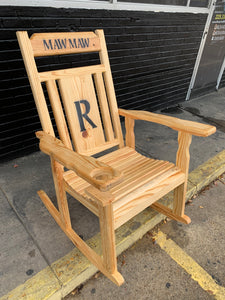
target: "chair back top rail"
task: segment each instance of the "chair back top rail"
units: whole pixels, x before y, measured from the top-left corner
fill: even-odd
[[[100,51],[100,42],[98,37],[92,32],[55,32],[53,33],[36,33],[32,35],[30,39],[33,51],[35,57],[40,56],[58,55],[74,53],[91,52],[95,52]]]

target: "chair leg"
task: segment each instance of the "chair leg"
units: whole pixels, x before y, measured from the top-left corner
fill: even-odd
[[[177,187],[174,191],[173,212],[174,214],[180,216],[178,217],[182,217],[184,216],[184,212],[186,197],[187,182],[189,166],[190,156],[189,151],[190,143],[191,145],[192,136],[191,134],[183,132],[179,132],[178,135],[178,143],[179,145],[177,153],[176,162],[177,167],[178,167],[184,172],[186,179],[184,183]]]
[[[107,271],[114,276],[117,281],[117,284],[120,285],[124,282],[124,280],[122,276],[117,270],[116,246],[115,241],[115,232],[114,227],[113,210],[112,205],[111,203],[107,204],[109,205],[103,206],[99,203],[99,218],[100,226],[101,238],[102,246],[103,264]]]
[[[186,194],[186,188],[187,184],[185,183],[183,183],[183,184],[177,187],[174,191],[174,196],[173,209],[173,213],[178,215],[183,217],[185,208]]]
[[[66,193],[63,184],[63,166],[56,161],[51,158],[51,163],[53,178],[54,181],[56,194],[58,206],[62,222],[64,223],[66,228],[71,228],[71,222],[68,205]]]
[[[99,206],[99,216],[100,228],[102,245],[103,263],[108,271],[112,273],[117,269],[117,263],[115,245],[115,241],[114,224],[113,219],[112,204],[109,204],[103,207],[100,203]]]

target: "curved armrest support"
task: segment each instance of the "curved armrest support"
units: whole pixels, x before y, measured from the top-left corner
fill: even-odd
[[[167,126],[175,130],[184,132],[189,133],[193,135],[205,137],[215,133],[217,127],[209,125],[190,121],[184,120],[177,118],[169,116],[154,113],[146,111],[129,110],[119,109],[119,114],[122,116],[132,119],[149,121],[152,122]]]
[[[77,153],[65,147],[65,145],[59,140],[42,131],[40,132],[36,132],[36,136],[40,139],[40,149],[45,153],[51,156],[55,160],[62,164],[67,168],[74,171],[76,174],[88,182],[92,185],[103,191],[107,190],[118,183],[122,181],[122,174],[108,165],[92,157],[85,156]]]

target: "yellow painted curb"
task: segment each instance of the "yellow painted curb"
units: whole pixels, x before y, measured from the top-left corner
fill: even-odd
[[[53,299],[58,300],[65,296],[82,283],[89,279],[97,270],[81,253],[76,247],[71,252],[34,276],[23,284],[19,286],[8,294],[0,298],[0,300],[19,300],[23,299],[28,300],[32,299],[36,300]],[[127,249],[145,234],[163,220],[164,216],[154,211],[150,208],[148,208],[141,213],[116,230],[117,256]],[[189,177],[187,193],[187,200],[219,176],[225,172],[225,150],[217,155],[200,166],[189,174]],[[99,234],[90,239],[88,243],[96,252],[100,252],[100,237]],[[159,200],[159,201],[171,207],[172,203],[172,195],[171,193]]]
[[[50,267],[47,267],[41,271],[25,282],[24,284],[20,285],[6,295],[0,298],[0,300],[21,300],[19,299],[28,300],[40,300],[44,299],[53,300],[57,300],[61,299],[61,285],[60,285],[58,280],[53,272]]]
[[[189,182],[196,186],[197,192],[198,192],[214,180],[219,176],[225,172],[225,150],[222,151],[222,152],[210,159],[203,164],[198,167],[193,171],[189,174]]]

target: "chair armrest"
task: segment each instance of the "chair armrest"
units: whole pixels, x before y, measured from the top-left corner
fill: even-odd
[[[36,132],[36,136],[40,139],[40,149],[45,153],[51,156],[55,160],[67,168],[74,171],[76,174],[88,182],[102,191],[106,191],[107,190],[118,183],[122,181],[122,173],[119,171],[114,169],[108,165],[92,157],[82,155],[75,152],[65,147],[65,145],[59,140],[42,131],[38,131],[40,132]]]
[[[146,111],[128,110],[123,109],[119,109],[119,114],[122,116],[127,117],[132,119],[143,120],[152,122],[167,126],[175,130],[180,131],[186,132],[194,135],[199,136],[205,137],[215,133],[217,127],[213,126],[204,124],[185,120],[169,116],[154,113]]]

